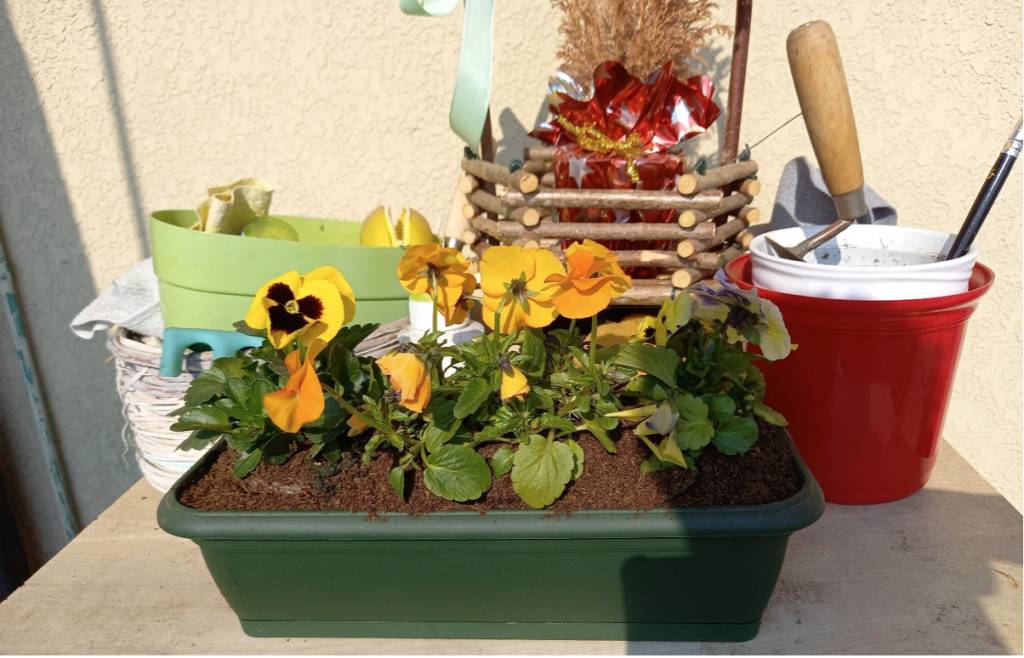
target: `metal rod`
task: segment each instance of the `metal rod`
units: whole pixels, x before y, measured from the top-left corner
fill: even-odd
[[[737,158],[744,91],[753,0],[737,0],[735,25],[731,63],[728,103],[725,136],[719,164],[730,164]]]
[[[69,541],[77,535],[79,524],[71,505],[71,500],[64,473],[52,436],[51,425],[43,399],[30,346],[28,342],[22,318],[21,306],[14,287],[8,262],[2,241],[0,241],[0,295],[3,299],[7,319],[11,330],[14,347],[28,395],[30,408],[38,440],[43,454],[63,529]]]

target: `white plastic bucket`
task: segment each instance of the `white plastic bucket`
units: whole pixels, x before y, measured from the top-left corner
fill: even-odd
[[[973,246],[967,254],[954,260],[935,260],[951,246],[954,235],[933,230],[885,225],[853,225],[835,238],[807,255],[804,262],[793,261],[776,256],[766,241],[766,236],[784,246],[792,246],[822,230],[823,226],[795,227],[768,232],[755,238],[751,243],[753,284],[761,288],[810,297],[856,300],[898,300],[932,298],[965,292],[977,257],[977,248]]]

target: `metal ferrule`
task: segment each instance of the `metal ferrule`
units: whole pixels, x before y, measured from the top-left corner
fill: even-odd
[[[863,186],[847,193],[833,197],[838,219],[845,220],[854,220],[868,213]]]

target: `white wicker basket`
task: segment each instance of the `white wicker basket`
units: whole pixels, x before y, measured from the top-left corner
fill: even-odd
[[[138,336],[118,327],[108,336],[107,347],[114,357],[116,368],[116,386],[122,402],[122,412],[125,422],[121,437],[132,450],[146,480],[156,489],[165,492],[206,452],[201,450],[179,451],[177,447],[187,435],[169,430],[175,419],[167,414],[182,406],[185,393],[193,379],[211,366],[212,352],[187,353],[181,375],[171,378],[159,375],[161,348],[159,339],[148,338],[146,343]],[[357,348],[356,353],[368,356],[378,356],[388,352],[397,344],[399,333],[408,325],[408,319],[402,319],[383,324]]]
[[[187,435],[169,430],[175,419],[167,414],[182,406],[185,392],[193,379],[210,366],[212,353],[190,353],[185,358],[185,366],[180,376],[171,378],[159,376],[161,348],[157,339],[153,346],[118,327],[108,338],[107,345],[115,360],[116,386],[122,402],[122,414],[125,420],[122,437],[126,444],[131,446],[144,477],[153,487],[163,492],[167,491],[182,474],[201,457],[204,450],[180,451],[176,448]]]

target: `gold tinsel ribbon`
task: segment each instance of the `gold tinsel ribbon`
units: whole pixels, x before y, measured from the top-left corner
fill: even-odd
[[[577,143],[586,150],[605,154],[614,153],[626,158],[626,171],[633,183],[638,184],[642,182],[637,169],[635,159],[643,153],[641,140],[635,133],[631,133],[623,140],[615,140],[609,137],[594,125],[590,124],[579,126],[574,124],[563,116],[559,116],[556,121],[564,130],[574,137]]]

